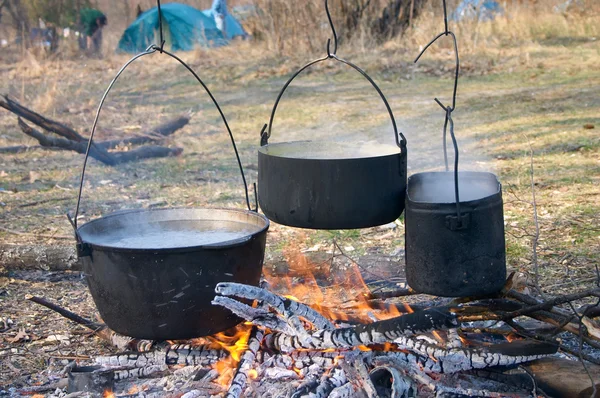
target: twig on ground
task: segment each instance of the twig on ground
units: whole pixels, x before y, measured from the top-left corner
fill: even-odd
[[[46,307],[58,313],[66,318],[75,322],[91,330],[95,335],[122,350],[127,349],[137,351],[146,351],[154,345],[153,341],[135,339],[127,336],[123,336],[111,330],[105,325],[91,321],[48,301],[44,298],[27,295],[26,299]]]

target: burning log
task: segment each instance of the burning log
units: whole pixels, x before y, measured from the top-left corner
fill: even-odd
[[[546,344],[533,341],[517,341],[476,348],[454,348],[448,349],[439,347],[419,338],[403,336],[395,340],[400,349],[407,349],[432,361],[426,361],[426,365],[433,365],[433,369],[426,366],[423,368],[433,372],[446,374],[466,370],[479,369],[497,366],[510,366],[539,359],[556,353],[558,349],[557,345]]]
[[[160,350],[155,350],[150,352],[140,353],[127,353],[111,356],[101,356],[96,358],[95,361],[98,365],[134,368],[140,368],[151,365],[175,365],[198,366],[209,366],[226,357],[230,354],[225,350],[218,350],[210,346],[197,346],[192,348],[188,346],[173,345]]]
[[[310,334],[309,338],[297,337],[304,334],[300,331],[292,335],[279,332],[270,334],[266,338],[266,345],[271,348],[283,352],[289,352],[301,349],[331,349],[348,348],[386,343],[408,334],[413,334],[427,332],[432,330],[452,328],[458,325],[456,315],[447,308],[440,307],[420,311],[394,318],[365,325],[335,329],[320,329]],[[216,288],[216,292],[223,295],[227,295],[256,300],[263,300],[265,304],[269,304],[285,318],[289,318],[293,315],[302,316],[310,322],[319,321],[325,317],[306,306],[278,296],[263,289],[234,283],[219,283]],[[265,327],[269,326],[261,324],[261,319],[254,319],[251,314],[244,314],[238,311],[237,314],[258,326]],[[223,305],[227,308],[227,303],[215,299],[214,304]],[[300,314],[291,313],[292,308],[301,310]]]
[[[313,324],[316,328],[323,329],[334,329],[333,324],[321,314],[310,307],[304,304],[279,296],[264,289],[253,286],[236,283],[220,283],[215,287],[215,292],[224,296],[233,296],[262,302],[262,305],[267,305],[271,307],[284,317],[288,318],[292,316],[299,316],[304,318]]]
[[[248,349],[244,352],[238,365],[238,367],[225,398],[238,398],[241,396],[246,385],[247,380],[249,377],[249,373],[254,363],[257,352],[261,345],[264,335],[263,331],[255,327],[254,327],[249,338],[248,345]]]

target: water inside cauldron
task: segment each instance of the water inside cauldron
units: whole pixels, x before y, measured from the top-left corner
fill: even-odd
[[[409,181],[408,192],[409,197],[413,202],[430,203],[455,203],[455,185],[453,173],[437,172],[430,173],[419,173],[415,181]],[[499,192],[499,185],[495,177],[492,173],[487,173],[465,172],[467,173],[459,173],[459,198],[460,202],[465,202],[483,199]]]
[[[176,221],[163,221],[127,226],[95,235],[89,242],[93,244],[109,247],[131,249],[158,249],[191,247],[221,243],[239,239],[257,232],[257,227],[251,224],[229,221],[194,220],[196,221],[180,220]]]
[[[301,141],[276,143],[261,147],[259,150],[267,155],[286,158],[300,159],[323,160],[356,159],[395,155],[400,153],[400,149],[397,146],[377,143],[350,143],[337,141],[333,142]]]

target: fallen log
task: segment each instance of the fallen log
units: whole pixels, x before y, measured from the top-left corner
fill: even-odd
[[[3,95],[0,99],[0,107],[1,107],[34,124],[48,131],[73,141],[78,142],[88,141],[72,128],[61,123],[47,118],[23,106],[17,102],[11,99],[7,95]]]
[[[0,244],[0,269],[3,267],[8,270],[42,270],[53,271],[76,270],[82,270],[77,255],[75,245],[55,245],[51,246],[39,245],[26,245]],[[73,237],[73,243],[76,241]]]
[[[170,148],[159,146],[144,146],[130,151],[109,153],[97,146],[90,147],[90,156],[103,163],[111,166],[141,159],[163,157],[176,156],[182,153],[183,148]],[[19,118],[18,122],[21,129],[24,133],[36,139],[43,147],[56,147],[71,150],[81,154],[85,154],[87,149],[87,142],[77,142],[65,139],[47,136],[29,126]]]
[[[101,148],[106,149],[113,149],[120,145],[139,145],[151,142],[159,141],[179,130],[189,123],[190,117],[186,115],[182,115],[172,120],[166,122],[147,131],[140,136],[99,142],[96,145]]]
[[[262,344],[262,340],[264,336],[264,332],[256,327],[253,328],[248,341],[248,347],[242,356],[225,398],[237,398],[241,397],[246,387],[247,381],[250,376],[249,372],[253,368],[257,352]]]
[[[173,156],[179,155],[183,149],[177,148],[154,147],[142,148],[131,151],[108,153],[107,149],[113,149],[120,145],[139,145],[159,141],[172,134],[176,131],[187,125],[190,119],[190,115],[183,115],[155,127],[138,136],[101,142],[93,142],[90,148],[90,156],[108,165],[113,165],[147,158]],[[34,138],[40,143],[40,147],[55,148],[74,151],[82,154],[86,154],[88,139],[69,126],[45,117],[25,107],[4,95],[0,100],[0,106],[19,116],[18,121],[19,126],[25,134]],[[58,135],[64,138],[49,137],[29,126],[22,120],[24,119],[47,131]],[[18,146],[16,147],[0,148],[0,153],[17,153],[29,147]]]
[[[534,375],[537,382],[543,390],[551,396],[557,398],[588,397],[599,397],[598,393],[592,395],[593,389],[592,382],[586,372],[581,362],[568,360],[554,357],[537,360],[522,366]],[[598,391],[600,391],[600,366],[587,364],[589,370]]]
[[[44,147],[55,147],[74,151],[81,154],[85,154],[87,149],[87,142],[53,137],[49,137],[34,129],[28,125],[19,117],[18,120],[18,125],[25,134],[35,139]],[[111,166],[116,164],[115,158],[105,151],[107,150],[95,148],[94,146],[90,148],[90,156],[102,162],[103,163]]]

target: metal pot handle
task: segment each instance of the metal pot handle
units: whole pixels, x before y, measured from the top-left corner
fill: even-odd
[[[448,123],[450,126],[450,134],[454,149],[454,180],[455,190],[456,216],[447,216],[446,221],[447,227],[452,230],[464,229],[468,228],[469,219],[468,214],[461,213],[458,172],[459,152],[456,138],[454,132],[454,123],[452,117],[452,113],[456,107],[456,101],[457,89],[460,65],[456,35],[448,29],[448,25],[446,0],[443,0],[444,20],[444,32],[440,33],[425,46],[414,61],[416,63],[429,47],[439,39],[444,36],[450,36],[453,41],[455,57],[455,68],[452,105],[445,106],[438,98],[434,98],[435,102],[445,111],[445,120],[443,130],[443,149],[445,165],[445,170],[449,172],[447,149],[447,131]]]
[[[327,42],[327,55],[321,58],[311,61],[296,72],[289,78],[278,95],[271,113],[269,123],[264,125],[260,133],[261,137],[260,145],[264,146],[268,144],[268,140],[271,136],[271,131],[275,115],[279,102],[287,88],[296,77],[306,69],[315,64],[330,59],[336,60],[353,68],[369,81],[369,82],[377,92],[385,105],[392,122],[396,144],[404,151],[406,147],[406,140],[403,134],[398,132],[396,122],[390,106],[386,98],[380,88],[366,72],[356,65],[350,62],[340,58],[336,54],[338,45],[337,42],[337,34],[328,7],[328,0],[325,0],[325,8],[328,19],[334,38],[334,49],[332,53],[330,49],[331,38]]]
[[[79,212],[86,168],[89,155],[91,148],[94,148],[93,139],[102,107],[110,91],[120,76],[128,66],[141,57],[158,52],[163,53],[178,61],[182,65],[191,73],[202,86],[213,102],[220,114],[230,137],[244,185],[246,203],[249,210],[256,212],[258,208],[256,193],[256,184],[254,184],[255,207],[251,209],[249,197],[248,187],[240,158],[234,138],[225,116],[221,108],[213,95],[205,84],[195,72],[182,60],[175,55],[154,44],[147,48],[144,52],[136,55],[123,65],[111,82],[102,97],[98,107],[92,127],[87,147],[82,170],[77,203],[74,218],[67,214],[75,232],[76,238],[81,241],[77,232],[77,217]],[[162,38],[160,43],[164,45]],[[159,3],[159,14],[160,12],[160,1]]]

